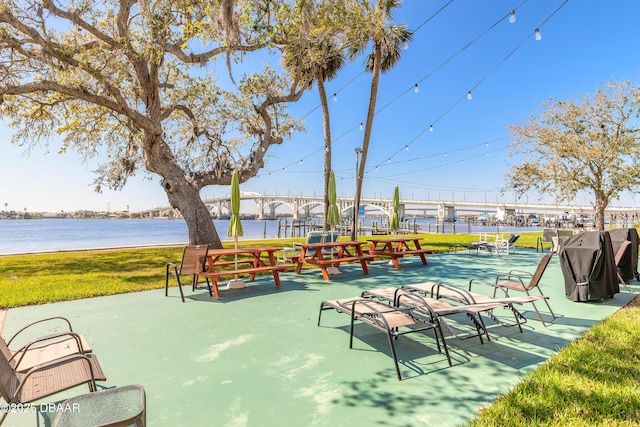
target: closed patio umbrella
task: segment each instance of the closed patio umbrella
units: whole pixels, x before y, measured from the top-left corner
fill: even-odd
[[[328,196],[329,204],[327,208],[327,224],[331,226],[331,233],[334,233],[334,226],[340,223],[340,214],[337,207],[336,202],[337,197],[336,190],[336,186],[334,172],[331,170],[329,179]],[[326,270],[331,274],[339,274],[340,272],[337,267],[330,267]]]
[[[232,176],[231,185],[231,191],[230,195],[231,201],[231,215],[228,230],[228,236],[234,238],[235,248],[236,250],[238,247],[238,237],[243,235],[242,225],[240,219],[240,198],[239,177],[237,171],[234,171]],[[237,277],[236,275],[234,280],[230,280],[227,287],[230,289],[242,288],[246,286],[245,282]],[[237,253],[235,256],[235,268],[237,271]]]
[[[399,189],[397,184],[394,191],[393,208],[393,212],[389,226],[390,230],[396,233],[400,229],[399,216],[398,212],[400,207],[399,196]]]
[[[332,231],[334,225],[340,223],[340,215],[336,203],[337,196],[336,193],[336,188],[334,172],[331,170],[329,181],[328,196],[329,202],[327,218],[327,223],[332,226]]]

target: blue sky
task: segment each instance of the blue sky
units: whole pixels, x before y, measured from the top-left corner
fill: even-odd
[[[405,22],[411,30],[420,27],[398,65],[382,76],[363,191],[363,196],[392,198],[394,185],[400,185],[401,199],[479,200],[514,200],[513,192],[500,195],[508,167],[509,125],[524,122],[545,100],[574,98],[590,92],[610,80],[631,80],[638,85],[640,66],[640,28],[637,24],[640,2],[633,0],[604,1],[588,0],[452,0],[405,0],[396,16],[396,22]],[[108,210],[141,210],[168,204],[157,177],[133,179],[122,192],[94,193],[91,185],[96,162],[84,163],[76,153],[57,154],[55,140],[49,150],[35,149],[25,158],[23,149],[10,144],[10,131],[3,127],[0,139],[0,209],[40,211]],[[241,190],[273,194],[321,194],[323,186],[322,119],[316,90],[309,90],[289,111],[296,117],[305,117],[306,130],[271,151],[265,168],[256,177],[241,185]],[[336,175],[338,195],[354,195],[355,148],[361,146],[363,134],[358,125],[365,120],[371,76],[363,72],[362,59],[345,66],[337,78],[327,83],[327,93],[337,93],[337,101],[330,100],[333,140],[333,167]],[[228,187],[211,186],[202,190],[203,197],[228,195]],[[615,206],[639,206],[640,198],[626,195]],[[536,194],[526,194],[519,201],[547,201]],[[513,9],[517,9],[515,24],[502,19]],[[543,39],[534,40],[534,29],[539,28]],[[575,203],[590,204],[589,198],[579,197]],[[447,4],[432,20],[428,19]],[[417,82],[420,92],[413,92]],[[465,97],[471,89],[472,99]]]

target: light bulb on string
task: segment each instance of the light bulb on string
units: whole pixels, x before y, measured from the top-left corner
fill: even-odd
[[[535,41],[536,40],[538,41],[542,39],[542,37],[541,33],[539,29],[535,29],[534,33],[535,37]]]
[[[359,128],[362,132],[363,128],[363,123],[361,122],[359,126]]]
[[[467,99],[469,100],[472,100],[472,95],[471,91],[468,91],[467,95]]]
[[[417,83],[414,86],[414,93],[419,93],[419,87]]]
[[[388,158],[388,162],[390,165],[391,161],[391,158]]]
[[[409,45],[407,41],[404,41],[403,44],[403,49],[406,50],[409,48]]]
[[[429,130],[431,132],[433,132],[433,125],[430,125]]]
[[[511,23],[515,23],[516,21],[516,17],[515,10],[511,10],[510,14],[509,15],[509,22]]]
[[[299,159],[301,160],[299,162],[301,166],[303,163],[303,159]]]
[[[407,151],[409,151],[409,147],[407,144],[405,147],[406,152]]]
[[[337,93],[334,93],[333,96],[333,101],[336,102],[337,100]]]

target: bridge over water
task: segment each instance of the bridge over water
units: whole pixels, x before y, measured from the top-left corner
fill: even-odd
[[[501,201],[491,202],[487,201],[481,202],[454,200],[427,200],[401,199],[401,216],[435,217],[441,220],[455,217],[461,214],[483,213],[494,214],[499,218],[519,213],[558,214],[569,212],[577,215],[594,211],[591,205],[568,205],[510,202]],[[255,209],[242,213],[251,214],[257,212],[258,219],[275,218],[277,209],[279,214],[289,214],[295,219],[308,218],[323,211],[324,202],[322,196],[286,195],[266,195],[250,192],[241,192],[241,200],[255,202]],[[361,213],[363,206],[367,215],[388,215],[392,212],[393,200],[380,198],[361,198]],[[230,196],[203,200],[213,218],[222,218],[230,214]],[[152,218],[173,217],[180,217],[179,211],[167,206],[156,208],[136,213],[142,217]],[[606,210],[608,216],[624,216],[630,218],[640,218],[640,207],[612,207]],[[354,197],[337,197],[337,206],[343,216],[350,216],[354,205]]]

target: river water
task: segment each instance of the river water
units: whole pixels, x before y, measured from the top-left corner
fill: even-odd
[[[149,219],[138,220],[126,219],[68,219],[46,218],[44,219],[16,220],[0,220],[0,254],[11,254],[50,251],[170,244],[185,244],[189,241],[186,224],[183,220]],[[255,239],[285,237],[285,230],[281,225],[285,224],[276,220],[243,220],[244,239]],[[497,232],[496,227],[482,227],[459,224],[456,231],[461,233],[472,232]],[[222,241],[233,240],[227,236],[228,220],[213,220]],[[417,222],[419,232],[436,232],[435,224],[426,222]],[[447,225],[445,232],[452,233],[451,225]],[[499,232],[510,232],[509,228],[500,228]],[[291,228],[288,227],[286,237],[291,236]]]

